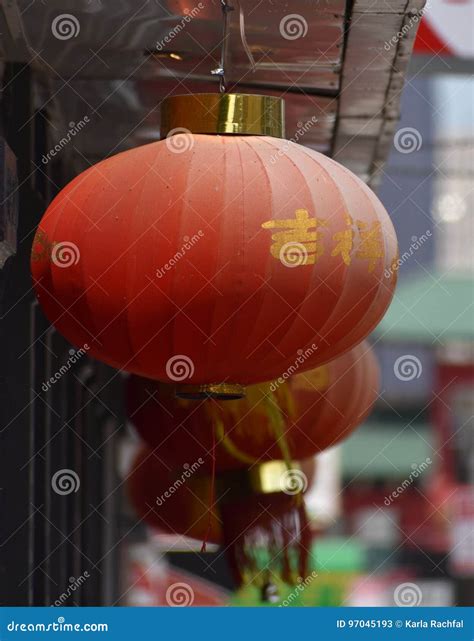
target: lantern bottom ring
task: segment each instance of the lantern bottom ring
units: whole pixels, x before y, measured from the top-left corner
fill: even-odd
[[[245,397],[245,387],[239,384],[227,383],[221,383],[219,384],[178,385],[175,389],[175,394],[177,398],[193,400],[200,400],[208,398],[212,398],[222,400],[236,400]]]

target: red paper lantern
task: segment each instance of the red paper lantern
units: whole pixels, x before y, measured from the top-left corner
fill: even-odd
[[[128,413],[141,437],[168,463],[177,465],[202,458],[209,469],[213,442],[217,438],[215,453],[217,471],[241,468],[259,462],[280,459],[286,455],[281,446],[286,444],[289,458],[299,460],[310,457],[346,438],[368,415],[377,397],[379,384],[379,374],[375,357],[368,343],[364,342],[328,364],[314,370],[297,374],[289,379],[248,387],[246,399],[230,401],[204,400],[199,403],[175,398],[172,387],[132,376],[128,383]],[[285,438],[278,438],[282,432]]]
[[[61,191],[46,211],[33,243],[32,272],[38,298],[48,318],[67,339],[77,346],[88,345],[91,355],[111,365],[149,378],[195,386],[205,393],[241,394],[239,385],[277,378],[303,356],[302,371],[328,361],[362,340],[380,321],[393,295],[396,270],[388,271],[398,252],[395,233],[387,213],[374,193],[350,171],[319,153],[277,137],[177,133],[166,139],[113,156],[86,170]],[[177,97],[188,105],[185,114],[195,119],[199,103],[211,104],[207,111],[237,113],[260,103],[274,114],[281,108],[276,97],[218,95]],[[175,97],[170,105],[171,113],[182,114]],[[194,131],[208,131],[207,124],[189,127]],[[248,132],[239,123],[231,131]],[[261,131],[275,132],[270,125]]]

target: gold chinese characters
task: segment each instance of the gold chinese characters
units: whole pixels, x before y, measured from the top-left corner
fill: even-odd
[[[296,267],[306,265],[314,265],[326,252],[321,229],[326,227],[326,221],[310,216],[306,209],[296,209],[295,218],[271,220],[262,224],[263,229],[282,229],[272,235],[271,255],[282,262],[286,267]],[[369,273],[374,270],[378,260],[384,258],[384,245],[382,236],[381,223],[377,221],[370,223],[360,220],[355,220],[347,214],[345,218],[346,228],[332,235],[333,245],[329,249],[331,257],[340,257],[344,264],[348,266],[354,257],[367,261]]]

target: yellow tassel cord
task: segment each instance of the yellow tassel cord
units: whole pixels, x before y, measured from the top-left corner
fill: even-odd
[[[294,467],[285,432],[288,424],[295,419],[296,413],[293,398],[287,385],[283,384],[272,390],[269,383],[248,388],[246,400],[230,401],[221,404],[211,403],[208,409],[212,422],[216,441],[235,459],[241,462],[246,468],[253,494],[248,497],[249,528],[242,528],[242,518],[236,518],[235,506],[246,500],[244,495],[237,501],[223,502],[221,508],[224,524],[224,537],[232,536],[227,540],[229,560],[239,583],[257,584],[263,592],[274,587],[273,575],[280,577],[289,584],[295,584],[297,576],[306,574],[309,534],[301,492],[293,496],[286,496],[282,491],[281,476]],[[234,429],[239,436],[239,442],[268,442],[269,433],[281,451],[283,460],[262,462],[239,448],[230,437]],[[259,556],[255,554],[255,543],[256,539],[266,541]],[[262,502],[272,510],[273,517],[266,517],[267,510],[258,509]],[[294,531],[288,532],[288,520],[296,525]],[[232,425],[231,433],[225,431],[225,425]],[[235,536],[235,527],[239,527],[240,534]],[[266,548],[267,554],[262,557]]]
[[[214,420],[214,428],[218,440],[233,458],[246,464],[253,465],[257,459],[249,456],[240,450],[225,433],[224,424],[220,416],[216,416]]]
[[[208,408],[213,422],[216,437],[218,441],[232,457],[246,465],[253,465],[259,461],[255,458],[249,455],[236,446],[225,430],[221,412],[228,413],[237,424],[235,429],[239,430],[238,421],[243,419],[250,412],[257,412],[261,416],[267,418],[271,432],[282,454],[283,459],[288,470],[293,469],[293,463],[285,431],[286,424],[284,414],[292,419],[296,413],[293,399],[287,384],[280,385],[275,391],[271,390],[270,384],[266,383],[249,388],[247,398],[242,401],[228,401],[222,408],[213,404]],[[301,493],[295,496],[298,506],[301,501]],[[251,434],[255,439],[255,431]]]
[[[284,461],[288,471],[292,470],[294,465],[285,433],[285,423],[280,406],[277,401],[275,395],[265,397],[266,401],[267,411],[276,441],[280,449]],[[298,507],[301,506],[303,494],[300,490],[295,496],[295,502]]]
[[[265,397],[265,404],[267,413],[274,436],[282,454],[283,459],[286,465],[288,470],[292,469],[292,460],[288,444],[285,433],[285,423],[279,403],[275,394],[272,391],[271,394]]]

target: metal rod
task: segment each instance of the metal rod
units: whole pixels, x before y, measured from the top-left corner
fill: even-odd
[[[227,85],[225,77],[225,72],[228,55],[229,20],[228,15],[235,8],[230,5],[227,0],[221,0],[221,5],[223,21],[220,66],[216,69],[212,70],[210,74],[219,76],[219,88],[221,93],[225,93],[227,90]]]

